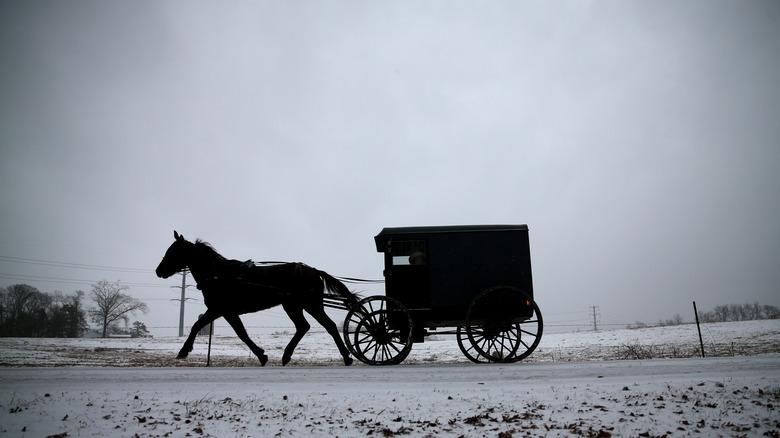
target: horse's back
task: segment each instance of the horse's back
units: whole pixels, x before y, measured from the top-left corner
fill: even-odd
[[[304,305],[307,301],[316,300],[322,300],[323,284],[318,271],[302,263],[281,263],[240,268],[233,280],[221,281],[204,291],[204,296],[207,307],[226,313],[245,314],[267,309],[278,305],[287,303]],[[225,260],[226,265],[234,266],[245,262]]]
[[[307,269],[313,269],[301,263],[278,263],[280,264],[259,265],[251,268],[247,280],[263,285],[272,285],[278,287],[291,287],[306,274]]]

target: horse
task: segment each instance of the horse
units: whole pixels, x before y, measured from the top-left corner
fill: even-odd
[[[197,333],[219,317],[223,317],[231,326],[239,337],[259,359],[262,367],[267,363],[268,357],[263,350],[250,339],[238,315],[256,312],[281,305],[294,324],[296,332],[284,350],[282,364],[287,365],[290,361],[295,348],[310,327],[304,315],[304,310],[321,324],[333,338],[346,365],[351,365],[353,361],[348,350],[340,336],[336,325],[325,312],[323,298],[327,296],[343,298],[348,309],[357,307],[358,299],[342,282],[325,272],[300,263],[280,263],[267,266],[256,266],[250,261],[244,262],[226,259],[209,244],[198,239],[193,244],[174,230],[174,242],[167,250],[156,271],[157,276],[164,279],[188,268],[202,293],[207,310],[196,322],[178,354],[177,359],[185,359],[191,351]]]

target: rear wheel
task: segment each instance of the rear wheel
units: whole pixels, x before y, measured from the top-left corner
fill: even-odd
[[[460,348],[469,359],[476,362],[483,361],[504,363],[519,361],[531,354],[541,340],[542,330],[542,317],[537,305],[530,297],[518,288],[503,286],[489,289],[479,294],[472,302],[467,313],[465,330],[471,345],[471,349]],[[466,353],[473,351],[471,355]],[[471,357],[476,357],[478,361]]]
[[[390,297],[382,296],[376,296],[363,299],[359,302],[357,307],[349,311],[345,320],[343,331],[345,342],[352,354],[362,362],[372,365],[388,365],[401,363],[408,355],[411,349],[413,341],[413,322],[410,314],[400,301]]]

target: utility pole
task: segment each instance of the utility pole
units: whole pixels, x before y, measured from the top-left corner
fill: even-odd
[[[705,353],[702,336],[700,326],[698,313],[695,301],[693,301],[693,305],[694,309],[696,323],[700,342],[701,350],[701,357],[703,358],[705,357]]]
[[[179,329],[179,337],[184,336],[184,316],[185,302],[187,299],[185,295],[186,288],[189,287],[186,283],[186,278],[187,270],[183,270],[182,273],[181,296],[180,299],[173,299],[170,301],[180,301],[180,306]],[[178,286],[171,286],[172,288],[176,288]]]
[[[592,309],[593,321],[593,330],[596,331],[597,331],[597,315],[596,310],[597,312],[598,306],[593,305],[595,306],[590,306],[590,309]]]

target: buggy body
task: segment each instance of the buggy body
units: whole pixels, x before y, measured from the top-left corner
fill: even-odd
[[[528,225],[478,225],[474,226],[453,226],[385,228],[375,237],[377,251],[384,254],[384,271],[386,296],[397,299],[409,309],[416,323],[423,327],[450,327],[462,325],[465,319],[466,310],[479,293],[498,286],[510,286],[521,290],[533,299],[533,289],[528,232]]]

